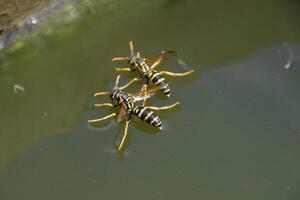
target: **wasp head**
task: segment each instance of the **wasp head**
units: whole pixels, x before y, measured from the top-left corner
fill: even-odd
[[[114,100],[112,101],[116,100],[120,92],[120,89],[116,88],[114,88],[114,90],[110,93],[109,98],[110,96],[111,100]]]
[[[128,64],[132,67],[135,67],[137,59],[138,58],[134,55],[131,55],[128,60]]]

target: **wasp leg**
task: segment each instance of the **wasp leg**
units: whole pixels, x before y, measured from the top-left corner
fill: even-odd
[[[94,104],[95,107],[103,107],[104,106],[115,107],[113,104],[109,103],[104,103],[100,104]]]
[[[132,84],[137,81],[138,81],[142,80],[138,78],[134,78],[125,85],[121,87],[118,88],[122,90],[128,87]]]
[[[124,146],[126,139],[128,135],[128,126],[130,122],[131,121],[126,121],[125,127],[124,134],[122,138],[121,143],[119,144],[117,148],[119,151],[123,150],[123,146]]]
[[[88,123],[93,123],[105,120],[113,117],[117,115],[117,113],[113,113],[111,114],[101,118],[97,119],[88,120]]]
[[[147,84],[143,84],[141,91],[141,93],[145,92],[145,96],[147,96]],[[145,98],[144,97],[142,106],[145,106],[147,98]]]
[[[152,110],[157,111],[171,109],[176,106],[180,104],[180,102],[175,102],[175,103],[169,106],[158,107],[150,106],[145,107],[149,109]]]
[[[153,69],[160,64],[163,58],[164,57],[161,57],[149,67],[152,69]]]
[[[113,60],[111,61],[122,61],[130,59],[127,57],[115,57],[111,59]]]
[[[129,72],[134,71],[130,68],[126,67],[124,68],[115,68],[116,71],[123,72]]]
[[[195,71],[193,70],[189,70],[189,71],[181,73],[175,73],[167,71],[160,71],[159,74],[165,74],[172,77],[180,77],[189,75]]]
[[[134,49],[133,42],[131,41],[129,41],[129,47],[130,51],[132,51],[133,53]]]
[[[98,92],[94,94],[95,97],[98,96],[102,95],[106,95],[110,93],[108,92]]]

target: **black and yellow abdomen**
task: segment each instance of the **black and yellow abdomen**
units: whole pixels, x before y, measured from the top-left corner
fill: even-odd
[[[162,124],[160,118],[152,111],[146,107],[142,106],[136,106],[133,110],[133,114],[137,115],[139,118],[148,123],[153,125],[155,127],[159,128],[161,131],[162,127]]]
[[[161,87],[160,89],[163,93],[169,97],[170,95],[170,88],[164,77],[158,72],[154,70],[150,70],[152,71],[148,72],[147,76],[147,80],[152,82],[154,84],[159,87]]]

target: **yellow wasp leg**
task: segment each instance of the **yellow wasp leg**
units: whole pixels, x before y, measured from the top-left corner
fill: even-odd
[[[121,75],[118,75],[116,79],[115,86],[116,88],[118,84],[120,79]]]
[[[125,143],[125,141],[128,135],[128,126],[130,122],[131,121],[126,121],[125,127],[124,134],[122,138],[121,143],[119,144],[117,148],[119,151],[123,150],[123,147]]]
[[[130,68],[124,67],[126,68],[115,68],[116,71],[123,72],[130,72],[133,70]]]
[[[138,81],[142,80],[138,78],[134,78],[125,85],[121,87],[118,88],[122,90],[128,87],[132,84],[137,81]]]
[[[147,96],[147,84],[143,84],[141,91],[141,92],[145,92],[145,96]],[[145,106],[147,98],[145,98],[144,97],[142,106]]]
[[[93,123],[105,120],[113,117],[116,116],[116,113],[113,113],[111,114],[101,118],[97,119],[88,120],[88,123]]]
[[[145,107],[151,110],[157,111],[170,109],[180,104],[180,102],[175,102],[175,103],[169,106],[159,107],[149,106]]]
[[[182,73],[175,73],[167,71],[160,71],[159,74],[165,74],[172,77],[180,77],[189,75],[195,71],[193,70],[189,70],[189,71]]]
[[[133,42],[131,41],[129,41],[129,47],[130,51],[134,51]]]
[[[161,57],[149,67],[152,69],[153,69],[160,64],[163,58]]]
[[[98,92],[94,94],[95,97],[98,96],[102,95],[106,95],[110,93],[108,92]]]
[[[111,61],[122,61],[130,59],[127,57],[115,57],[111,59],[113,60]]]
[[[105,106],[114,107],[114,105],[110,103],[104,103],[100,104],[94,104],[95,107],[101,107]]]

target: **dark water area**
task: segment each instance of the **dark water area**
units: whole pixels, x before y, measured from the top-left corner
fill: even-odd
[[[231,1],[222,3],[215,1],[190,1],[186,0],[141,2],[132,0],[127,2],[90,2],[88,8],[70,23],[47,27],[21,41],[3,54],[3,58],[0,64],[0,118],[1,122],[0,133],[0,196],[2,200],[19,199],[117,199],[184,199],[275,199],[298,200],[300,193],[299,158],[300,144],[299,105],[300,65],[299,26],[297,9],[300,5],[295,1],[255,1],[247,2]],[[134,40],[135,48],[145,55],[151,55],[167,49],[175,49],[179,55],[165,60],[158,69],[178,72],[193,68],[197,72],[190,77],[168,79],[172,90],[172,96],[169,100],[157,95],[150,100],[151,105],[164,106],[180,100],[180,108],[160,113],[163,123],[163,129],[161,133],[135,117],[129,129],[130,141],[123,160],[116,159],[113,141],[123,130],[125,124],[118,124],[113,120],[99,127],[88,126],[86,120],[107,114],[109,110],[95,110],[91,104],[107,100],[91,97],[95,91],[106,91],[112,88],[117,73],[113,70],[112,57],[129,55],[128,40]],[[129,80],[134,74],[122,74],[122,82]],[[25,88],[14,93],[15,84]],[[178,60],[183,60],[188,66],[178,65]]]

